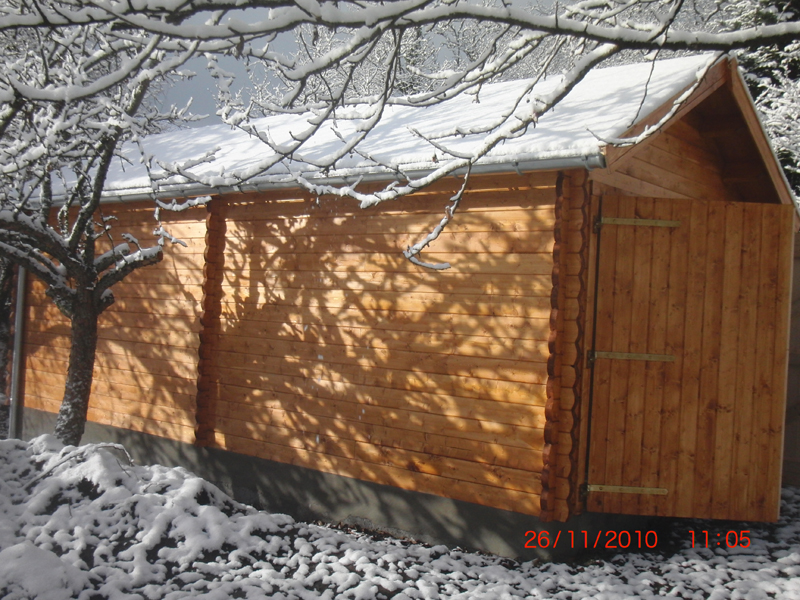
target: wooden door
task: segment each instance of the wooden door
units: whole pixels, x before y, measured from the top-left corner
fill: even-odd
[[[792,206],[605,196],[595,210],[601,220],[595,234],[597,243],[595,328],[590,353],[591,375],[587,484],[587,510],[600,512],[748,520],[774,520],[778,516],[783,442],[793,239]]]

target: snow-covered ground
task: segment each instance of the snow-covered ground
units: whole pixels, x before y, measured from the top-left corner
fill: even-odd
[[[704,599],[800,599],[800,490],[784,489],[781,521],[776,525],[693,523],[695,530],[750,529],[750,548],[689,548],[690,540],[682,539],[683,547],[664,554],[625,554],[570,563],[524,563],[438,546],[433,547],[297,522],[288,516],[267,514],[231,500],[212,485],[182,469],[131,465],[122,447],[95,445],[63,448],[52,436],[42,436],[29,443],[13,440],[0,441],[0,599],[68,600],[205,598],[290,599],[330,598],[369,599],[449,598],[476,599],[544,598],[605,600],[662,596]]]

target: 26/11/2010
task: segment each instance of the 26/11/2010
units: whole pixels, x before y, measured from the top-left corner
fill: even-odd
[[[526,540],[525,548],[557,548],[559,543],[568,543],[570,548],[583,548],[638,549],[644,548],[653,549],[657,546],[658,538],[655,531],[629,531],[625,530],[615,531],[611,530],[603,531],[598,531],[596,535],[590,535],[587,530],[575,531],[570,530],[557,532],[553,538],[548,531],[536,531],[530,530],[525,533]],[[561,533],[565,534],[565,540],[560,540]]]
[[[722,533],[712,533],[709,536],[709,531],[705,530],[699,531],[697,537],[695,531],[691,530],[692,548],[697,547],[725,547],[730,548],[739,547],[746,548],[750,546],[751,542],[749,535],[750,530],[744,530],[738,531],[730,530],[724,533],[724,538]]]

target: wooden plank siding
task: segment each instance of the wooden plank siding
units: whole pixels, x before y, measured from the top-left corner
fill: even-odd
[[[653,227],[618,224],[603,224],[600,236],[595,349],[599,351],[673,356],[672,362],[598,357],[593,364],[588,484],[667,489],[667,495],[589,492],[587,508],[602,512],[745,520],[775,520],[778,516],[788,340],[789,287],[793,238],[793,206],[605,196],[602,200],[601,216],[678,221],[678,227]]]
[[[191,443],[194,439],[200,323],[198,319],[203,295],[203,248],[205,244],[205,209],[196,209],[185,213],[161,213],[164,226],[173,235],[186,243],[187,247],[168,245],[161,263],[135,272],[112,289],[117,301],[100,316],[97,353],[88,417],[91,421]],[[69,355],[69,322],[44,294],[44,285],[34,278],[28,278],[27,313],[24,340],[25,372],[24,390],[26,407],[57,413],[62,398]],[[112,235],[127,232],[149,244],[155,224],[151,205],[104,206],[104,216],[114,216]]]
[[[197,437],[216,447],[342,475],[549,518],[566,519],[570,469],[557,460],[563,426],[571,433],[570,409],[560,418],[558,371],[551,357],[559,317],[558,300],[552,298],[555,263],[567,257],[557,249],[556,172],[513,177],[474,177],[453,223],[422,256],[428,262],[451,262],[452,269],[435,273],[410,264],[401,252],[433,229],[458,184],[455,179],[417,196],[366,211],[340,200],[318,199],[296,191],[226,197],[213,208],[209,231],[217,231],[209,253],[218,259],[206,301],[204,325]],[[542,511],[543,490],[550,500]]]
[[[615,188],[620,193],[636,196],[683,199],[741,201],[739,197],[729,189],[724,181],[719,157],[711,141],[702,135],[685,120],[675,122],[663,131],[653,136],[648,145],[640,150],[629,152],[610,169],[598,169],[590,172],[591,180]]]

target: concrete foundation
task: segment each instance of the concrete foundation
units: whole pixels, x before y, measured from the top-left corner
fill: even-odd
[[[543,523],[535,517],[320,472],[309,469],[214,449],[204,448],[132,431],[89,423],[81,443],[110,442],[122,443],[139,464],[158,464],[183,467],[212,482],[237,500],[274,513],[285,513],[300,521],[331,523],[428,543],[481,551],[519,560],[559,560],[578,557],[590,551],[593,555],[607,543],[615,541],[619,531],[629,531],[633,541],[627,551],[636,550],[637,541],[648,531],[656,532],[647,538],[651,545],[657,536],[656,546],[642,550],[664,550],[673,520],[620,515],[583,514],[564,523]],[[24,409],[24,440],[53,431],[56,415],[35,410]],[[540,532],[546,532],[546,541],[539,542]],[[621,549],[610,549],[608,553],[617,553]]]

